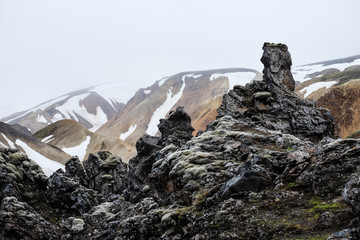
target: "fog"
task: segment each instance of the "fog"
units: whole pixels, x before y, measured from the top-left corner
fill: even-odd
[[[227,0],[220,1],[208,0],[134,0],[130,1],[110,0],[101,1],[93,0],[0,0],[0,119],[10,113],[26,109],[71,91],[103,83],[120,81],[145,87],[166,76],[185,71],[238,67],[247,67],[262,70],[260,60],[263,42],[281,42],[287,44],[292,55],[293,65],[299,65],[360,54],[359,44],[360,40],[358,11],[360,7],[360,1],[356,0],[337,1],[333,0],[253,1]]]

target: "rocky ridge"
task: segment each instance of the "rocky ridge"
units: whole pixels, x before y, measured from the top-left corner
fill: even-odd
[[[162,137],[145,135],[136,142],[138,154],[127,165],[118,157],[108,152],[93,153],[82,164],[76,157],[66,161],[66,171],[59,170],[47,179],[33,162],[15,150],[1,149],[0,168],[1,198],[0,217],[0,235],[6,239],[41,239],[249,239],[359,239],[359,167],[360,141],[355,139],[334,139],[334,127],[330,112],[325,109],[317,109],[312,102],[302,99],[293,93],[293,81],[290,73],[291,61],[286,45],[265,43],[263,49],[264,81],[255,81],[243,87],[237,86],[224,96],[215,121],[208,125],[206,130],[192,137],[193,128],[188,114],[180,107],[170,113],[167,119],[161,120],[158,126]]]

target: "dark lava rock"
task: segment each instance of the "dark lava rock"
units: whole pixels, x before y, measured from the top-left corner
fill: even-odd
[[[32,200],[40,196],[41,192],[46,189],[46,177],[43,172],[41,168],[33,161],[29,159],[25,154],[16,149],[8,149],[0,148],[0,201],[6,197],[15,197],[21,201],[26,200]]]
[[[344,189],[343,192],[342,196],[345,202],[351,207],[358,218],[359,221],[360,219],[360,174],[355,174],[346,184]]]
[[[75,157],[70,158],[65,164],[65,176],[71,178],[76,181],[82,184],[82,185],[86,185],[85,180],[86,182],[86,174],[84,168],[79,159],[76,155]]]
[[[7,197],[2,200],[1,204],[0,213],[0,231],[1,239],[16,240],[21,239],[28,240],[37,239],[42,240],[46,240],[59,239],[58,233],[55,227],[47,221],[39,214],[25,202],[20,202],[14,197]]]
[[[278,86],[283,86],[289,90],[294,92],[295,86],[295,82],[291,73],[291,67],[292,63],[291,56],[286,45],[282,44],[264,43],[263,48],[264,51],[262,56],[261,61],[264,65],[264,69],[263,71],[264,77],[264,81],[267,83],[274,84]]]
[[[290,71],[291,59],[286,46],[282,44],[264,44],[265,51],[262,59],[265,65],[263,81],[255,81],[245,86],[236,86],[226,95],[224,95],[222,103],[218,110],[218,118],[228,115],[240,120],[249,122],[257,126],[262,126],[268,129],[278,130],[284,133],[291,134],[304,139],[308,139],[312,141],[318,141],[327,136],[334,137],[334,126],[331,114],[327,109],[316,108],[313,102],[301,98],[287,88],[284,87],[282,82],[293,78]],[[280,63],[275,62],[274,59],[279,59]],[[270,53],[275,55],[273,60],[272,55],[268,56]]]
[[[107,151],[99,151],[98,155],[92,154],[89,155],[88,159],[83,162],[87,176],[88,181],[88,185],[85,186],[98,192],[103,196],[107,197],[113,194],[121,194],[123,190],[127,189],[127,180],[128,168],[127,164],[122,162],[121,158]]]
[[[162,135],[160,141],[161,145],[165,146],[171,144],[171,143],[177,146],[181,146],[188,141],[193,137],[192,133],[194,129],[191,124],[191,119],[189,115],[185,112],[183,107],[179,106],[181,107],[177,107],[175,111],[170,111],[169,115],[168,115],[167,119],[161,119],[158,128]]]
[[[98,205],[101,201],[98,193],[91,189],[86,188],[76,181],[68,177],[66,177],[62,169],[58,169],[48,180],[48,189],[46,192],[46,200],[55,207],[61,212],[65,212],[68,211],[72,213],[79,214],[83,214],[90,210],[94,206]]]
[[[352,139],[334,139],[334,127],[329,110],[314,107],[314,103],[300,98],[292,92],[294,85],[290,70],[292,60],[285,44],[265,44],[263,48],[264,81],[255,81],[243,87],[237,85],[225,95],[216,120],[208,126],[206,131],[192,138],[191,120],[181,107],[170,113],[167,119],[161,119],[159,126],[162,137],[144,135],[136,144],[138,155],[129,161],[129,165],[122,162],[120,158],[108,152],[93,153],[82,163],[75,157],[66,162],[66,172],[59,170],[48,179],[39,171],[39,167],[25,156],[14,150],[1,149],[0,165],[1,197],[3,201],[0,212],[0,233],[2,238],[16,239],[20,238],[61,239],[83,239],[230,239],[359,239],[360,191],[359,171],[360,167],[360,141]]]

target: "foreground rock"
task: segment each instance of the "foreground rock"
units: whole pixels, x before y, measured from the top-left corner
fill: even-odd
[[[35,201],[23,197],[22,191],[3,191],[3,204],[0,216],[8,216],[9,208],[3,205],[16,197],[19,205],[33,207],[32,223],[44,226],[50,225],[44,233],[42,226],[37,229],[41,234],[59,239],[259,239],[358,239],[360,186],[359,179],[360,139],[334,140],[334,128],[329,110],[315,108],[313,104],[296,96],[292,91],[290,71],[291,59],[284,44],[265,44],[263,61],[265,66],[264,81],[257,81],[242,87],[237,86],[225,96],[218,112],[218,118],[208,126],[206,131],[193,138],[190,118],[181,107],[170,113],[168,118],[160,121],[159,127],[162,137],[144,135],[136,144],[138,155],[125,164],[121,159],[106,151],[91,155],[82,163],[76,158],[68,159],[65,172],[59,170],[44,182],[41,173],[33,172],[43,180],[31,182],[25,189],[31,194],[43,196]],[[18,229],[13,225],[0,226],[1,235],[15,240],[13,233]],[[6,171],[12,161],[16,161],[8,150],[4,150],[1,171]],[[12,179],[4,175],[2,182],[19,187],[26,185],[20,178]],[[21,222],[21,206],[13,215],[12,222]],[[38,234],[33,230],[27,230],[30,234]]]

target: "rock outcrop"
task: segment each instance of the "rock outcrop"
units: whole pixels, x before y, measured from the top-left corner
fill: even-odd
[[[329,110],[315,108],[314,104],[297,96],[292,92],[290,71],[291,61],[286,45],[280,44],[265,44],[263,61],[265,66],[264,81],[256,81],[243,87],[237,86],[224,96],[217,119],[208,126],[206,130],[193,137],[190,118],[181,107],[170,113],[168,118],[160,121],[159,127],[162,137],[144,135],[136,144],[138,155],[125,164],[121,159],[108,152],[93,153],[83,164],[75,157],[67,161],[65,171],[59,170],[47,179],[36,171],[28,173],[10,150],[2,150],[1,172],[8,171],[12,164],[20,168],[11,175],[1,174],[1,181],[11,186],[3,189],[0,217],[12,224],[0,223],[0,233],[3,238],[14,239],[37,235],[57,239],[238,239],[359,239],[360,188],[359,171],[360,139],[334,139],[334,128]],[[30,221],[37,229],[23,229],[28,225],[22,225],[23,209],[30,213]],[[21,179],[27,174],[37,176],[41,180],[30,182],[30,187]],[[23,192],[44,198],[25,198]],[[26,191],[10,190],[23,187]],[[10,202],[18,207],[11,207]]]

